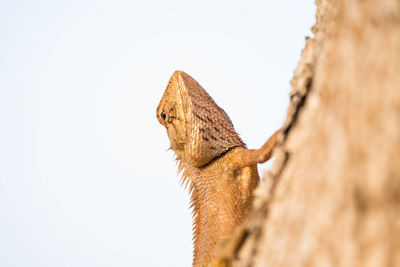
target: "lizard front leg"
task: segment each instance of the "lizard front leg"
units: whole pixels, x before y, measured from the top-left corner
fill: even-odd
[[[243,167],[250,166],[254,165],[258,163],[263,163],[270,159],[272,155],[272,153],[277,143],[278,137],[281,132],[281,130],[277,130],[267,141],[261,148],[257,149],[250,149],[242,151],[242,153],[238,154],[237,159],[236,159],[239,165]]]

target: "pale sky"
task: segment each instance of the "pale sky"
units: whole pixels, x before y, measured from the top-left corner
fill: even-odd
[[[170,77],[175,70],[183,70],[196,79],[229,115],[237,131],[250,148],[260,147],[283,122],[289,101],[290,80],[314,21],[315,8],[314,0],[258,1],[5,1],[0,3],[0,267],[32,266],[36,267],[59,266],[190,266],[192,259],[192,222],[188,204],[189,194],[180,186],[172,151],[168,151],[169,141],[165,130],[158,122],[155,115],[156,108]],[[270,165],[266,164],[259,167],[260,173]]]

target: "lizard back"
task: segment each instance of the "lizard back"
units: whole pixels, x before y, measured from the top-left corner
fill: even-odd
[[[193,204],[194,224],[194,257],[193,266],[205,266],[210,263],[215,256],[215,249],[217,245],[231,237],[236,227],[240,224],[250,208],[253,198],[252,193],[260,181],[256,165],[247,167],[242,167],[237,164],[235,160],[237,152],[238,153],[245,148],[239,147],[233,149],[224,156],[219,158],[203,169],[197,169],[192,171],[191,178],[194,182],[194,187],[192,193],[191,200]]]

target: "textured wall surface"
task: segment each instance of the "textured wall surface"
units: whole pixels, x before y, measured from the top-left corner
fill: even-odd
[[[270,171],[265,173],[262,185],[257,189],[253,212],[242,228],[241,240],[229,260],[236,266],[400,266],[400,0],[317,0],[317,21],[313,29],[314,37],[308,39],[292,81],[291,103],[274,163]]]

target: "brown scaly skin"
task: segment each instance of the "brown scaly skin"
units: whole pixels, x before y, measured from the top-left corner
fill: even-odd
[[[256,164],[264,162],[270,158],[277,139],[278,131],[258,150],[248,150],[234,129],[233,125],[228,116],[212,99],[207,93],[192,77],[181,71],[176,71],[172,76],[157,109],[157,118],[162,125],[166,127],[169,138],[179,164],[179,171],[183,171],[182,178],[182,183],[189,184],[189,190],[191,194],[191,207],[193,207],[194,229],[194,255],[193,266],[207,266],[214,259],[216,246],[231,236],[250,208],[253,191],[259,182],[259,177]]]

